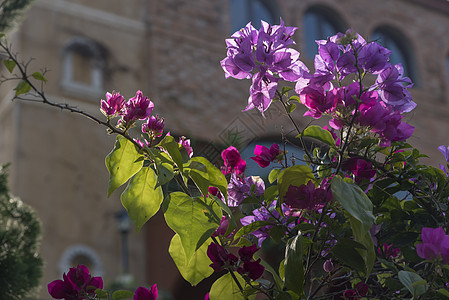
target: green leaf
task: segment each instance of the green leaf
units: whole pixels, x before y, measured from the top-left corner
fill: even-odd
[[[292,91],[292,88],[288,86],[284,86],[283,88],[282,86],[282,90],[281,94],[283,95],[287,95],[287,94],[291,89]]]
[[[282,169],[274,169],[272,170],[271,170],[268,177],[269,181],[271,184],[276,181],[278,177],[281,170]]]
[[[157,176],[151,167],[143,167],[132,177],[126,189],[121,196],[121,202],[128,212],[129,217],[138,232],[144,224],[154,215],[157,213],[163,200],[163,194],[161,186],[156,188],[157,182]]]
[[[202,198],[192,198],[181,192],[173,192],[168,197],[168,204],[165,210],[165,219],[168,226],[180,236],[180,237],[187,261],[189,261],[195,252],[212,234],[218,227],[222,216],[222,212],[220,208],[216,203],[212,201],[208,205],[200,199]]]
[[[108,192],[108,198],[112,193],[112,192],[125,183],[135,174],[142,168],[143,164],[143,157],[138,151],[133,143],[127,139],[121,136],[117,136],[117,137],[114,149],[106,156],[105,163],[110,175],[109,181]]]
[[[282,204],[284,202],[283,198],[287,192],[289,186],[291,185],[299,187],[304,184],[305,184],[310,180],[314,180],[315,178],[310,168],[306,166],[300,165],[296,165],[283,170],[279,175],[278,180],[279,196],[282,200]]]
[[[19,96],[19,95],[28,93],[31,89],[31,86],[26,81],[22,80],[18,83],[18,84],[14,90],[16,91],[15,94],[15,96]]]
[[[16,63],[14,61],[10,60],[3,60],[3,63],[9,72],[10,72],[11,74],[14,69],[16,65]]]
[[[319,126],[315,125],[310,125],[299,135],[297,137],[301,136],[304,137],[310,137],[318,140],[330,146],[335,146],[335,141],[332,135],[329,131],[323,129]]]
[[[449,298],[449,291],[445,289],[438,289],[440,290],[436,291],[447,298]]]
[[[332,249],[332,253],[344,264],[349,266],[360,272],[366,272],[366,267],[365,262],[363,258],[357,249],[362,249],[363,246],[358,243],[348,239],[341,239]]]
[[[172,238],[169,249],[169,252],[183,278],[189,282],[192,286],[196,285],[204,279],[208,277],[213,273],[213,269],[208,266],[212,263],[207,254],[207,249],[212,240],[207,241],[195,252],[190,261],[186,262],[185,254],[181,242],[181,237],[177,234]]]
[[[296,108],[296,104],[292,103],[290,103],[286,105],[286,110],[288,114],[292,113]]]
[[[236,283],[229,272],[221,277],[216,281],[215,281],[210,290],[209,296],[211,300],[245,300],[245,298],[240,291]],[[235,272],[233,273],[242,287],[245,285],[245,282],[241,275]]]
[[[428,283],[417,274],[412,272],[406,271],[399,271],[398,276],[398,277],[400,281],[410,292],[413,296],[415,298],[422,295],[427,291],[428,287]]]
[[[95,295],[97,299],[106,299],[110,298],[108,296],[108,292],[104,290],[100,289],[95,289]]]
[[[45,82],[47,82],[47,80],[43,75],[42,73],[38,72],[34,72],[32,75],[32,77],[36,79],[37,80]]]
[[[259,257],[257,253],[255,255],[255,259],[261,259],[260,263],[265,269],[267,271],[272,274],[274,281],[279,290],[281,290],[283,285],[283,281],[273,267],[267,262],[260,257]]]
[[[285,252],[284,269],[284,289],[292,290],[294,292],[299,295],[303,294],[304,277],[303,256],[303,250],[302,237],[300,233],[298,235],[290,239],[287,243]]]
[[[299,96],[295,95],[294,95],[290,97],[289,100],[290,101],[296,101],[300,103],[301,103],[300,98]]]
[[[281,226],[275,226],[270,229],[269,234],[275,243],[279,243],[281,241],[282,237],[284,237],[286,233],[286,229],[285,226],[279,225]]]
[[[180,150],[180,144],[174,140],[174,137],[170,136],[165,136],[163,140],[157,145],[165,149],[168,153],[172,160],[177,166],[182,172],[183,170],[183,166],[184,160],[183,162],[183,157]]]
[[[114,292],[113,291],[112,298],[114,300],[125,299],[129,299],[133,297],[134,296],[134,292],[129,291],[125,290],[118,290]]]
[[[365,270],[363,270],[367,278],[370,275],[376,259],[376,253],[374,248],[374,244],[369,229],[367,230],[360,221],[352,217],[349,218],[349,219],[354,236],[354,239],[365,247],[365,249],[357,249],[364,261],[365,265]]]
[[[173,179],[174,175],[173,167],[173,163],[170,159],[167,153],[160,151],[157,150],[153,148],[154,149],[150,149],[150,153],[155,162],[155,166],[157,171],[157,183],[156,187],[161,186],[167,183],[171,180]]]
[[[373,224],[375,219],[372,212],[373,206],[370,200],[362,190],[357,185],[353,184],[347,183],[339,176],[335,176],[332,180],[331,187],[333,196],[343,207],[349,214],[362,223],[363,227],[363,231],[369,231],[369,230]]]
[[[243,236],[251,233],[255,231],[264,226],[271,225],[272,225],[272,222],[268,221],[255,221],[239,229],[239,231],[235,234],[234,239],[235,240],[236,240]]]
[[[207,195],[209,186],[217,187],[226,199],[227,195],[227,181],[225,177],[222,172],[205,158],[203,157],[193,157],[188,167],[190,171],[189,175],[204,195]]]

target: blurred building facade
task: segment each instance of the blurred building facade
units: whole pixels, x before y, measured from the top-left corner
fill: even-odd
[[[417,129],[409,142],[431,157],[428,162],[435,165],[443,160],[436,147],[449,141],[449,2],[442,0],[302,0],[196,0],[127,0],[36,0],[21,25],[10,34],[9,40],[22,59],[35,58],[29,69],[45,67],[49,70],[44,90],[48,97],[58,102],[66,102],[99,116],[99,102],[107,91],[117,90],[126,97],[132,97],[139,89],[155,103],[155,111],[165,118],[167,130],[203,142],[203,148],[197,150],[211,156],[218,153],[212,142],[226,144],[236,133],[243,139],[242,146],[258,139],[280,140],[281,132],[289,133],[292,129],[275,103],[263,119],[257,111],[242,113],[248,98],[249,81],[226,80],[219,63],[226,55],[224,39],[251,20],[258,29],[260,18],[276,24],[281,16],[287,25],[300,27],[294,37],[304,62],[311,67],[316,49],[314,41],[351,27],[367,39],[378,39],[396,55],[390,59],[402,62],[415,85],[411,92],[418,107],[405,118]],[[42,105],[21,101],[11,102],[12,95],[7,82],[0,90],[0,162],[11,162],[11,191],[37,209],[44,226],[42,253],[46,261],[41,298],[47,299],[46,284],[59,277],[68,265],[80,262],[89,264],[96,274],[110,282],[121,273],[120,236],[115,225],[115,216],[121,207],[118,191],[108,200],[106,196],[108,176],[103,160],[113,146],[114,140],[104,129],[84,118]],[[161,288],[172,292],[175,300],[184,286],[167,251],[171,235],[160,214],[146,224],[140,233],[130,233],[130,271],[141,284],[157,283]],[[302,117],[304,109],[297,109],[294,116],[301,127],[307,125],[310,120]]]

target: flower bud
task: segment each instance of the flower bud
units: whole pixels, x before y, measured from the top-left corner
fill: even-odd
[[[329,259],[324,262],[323,267],[324,271],[329,273],[333,271],[334,270],[334,266],[331,260],[332,259]]]

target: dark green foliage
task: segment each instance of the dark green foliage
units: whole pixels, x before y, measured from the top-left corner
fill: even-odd
[[[42,275],[42,260],[39,254],[39,245],[41,234],[41,225],[34,210],[17,198],[10,196],[7,187],[7,176],[5,166],[0,166],[0,300],[13,299],[23,299],[38,286]]]
[[[21,14],[32,2],[34,0],[2,0],[0,3],[0,32],[4,32],[5,30],[10,28],[13,26],[14,22]]]

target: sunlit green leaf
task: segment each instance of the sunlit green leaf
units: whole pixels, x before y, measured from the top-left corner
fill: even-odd
[[[306,137],[310,137],[318,140],[330,146],[335,146],[335,141],[330,132],[321,128],[320,126],[314,125],[309,125],[301,134],[301,136]]]
[[[133,143],[127,139],[121,136],[117,136],[117,137],[114,149],[107,156],[105,160],[106,166],[108,170],[110,175],[108,189],[108,198],[112,193],[112,192],[125,183],[135,174],[142,168],[143,164],[143,157],[138,151]]]
[[[132,222],[138,232],[144,224],[158,211],[163,200],[163,195],[162,188],[160,187],[155,188],[157,183],[157,176],[151,167],[143,167],[132,177],[126,189],[121,196],[121,201],[124,207],[125,207]]]
[[[181,241],[187,261],[189,261],[195,252],[212,234],[218,227],[222,216],[222,212],[219,206],[209,198],[210,203],[206,204],[201,198],[192,198],[181,192],[173,192],[168,196],[167,207],[165,207],[165,219],[168,226],[180,236]]]
[[[221,277],[216,281],[215,281],[210,290],[209,296],[211,300],[245,300],[245,298],[240,291],[238,286],[232,277],[230,273],[227,273]],[[245,285],[245,282],[241,275],[235,272],[233,273],[242,287]]]
[[[227,194],[227,181],[225,177],[222,172],[205,158],[197,156],[199,157],[193,157],[188,167],[190,171],[189,175],[196,184],[200,189],[203,195],[207,195],[209,186],[217,187],[220,191],[226,198]]]
[[[155,166],[157,171],[157,186],[161,186],[169,182],[169,181],[173,179],[174,175],[173,167],[173,163],[167,153],[155,150],[156,149],[150,149],[150,151],[151,155],[155,162]]]
[[[180,273],[186,281],[187,280],[191,285],[195,286],[204,279],[208,277],[213,273],[213,269],[209,266],[212,262],[207,255],[207,249],[212,240],[206,241],[193,255],[190,261],[186,262],[185,254],[181,242],[181,240],[178,234],[177,234],[172,238],[169,249],[169,253],[177,266]]]
[[[281,169],[274,169],[270,171],[268,178],[270,183],[272,183],[276,181],[280,173]]]

